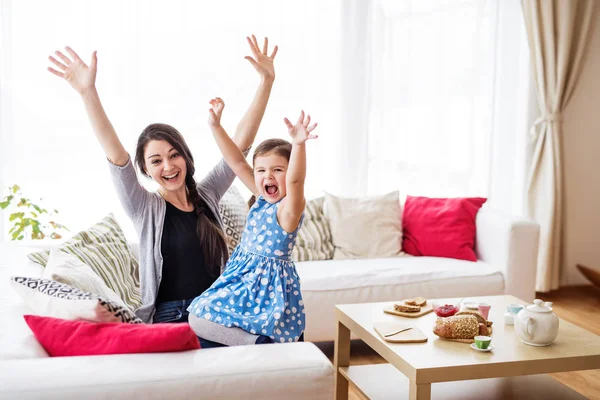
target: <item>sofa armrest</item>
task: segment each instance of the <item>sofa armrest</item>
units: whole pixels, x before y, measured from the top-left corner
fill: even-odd
[[[169,353],[71,357],[61,357],[21,360],[0,361],[0,398],[7,399],[138,399],[273,399],[277,398],[294,399],[332,399],[334,384],[333,367],[325,355],[312,342],[228,347]]]
[[[477,258],[498,268],[504,273],[505,285],[505,294],[513,295],[526,302],[531,302],[535,297],[535,288],[539,235],[539,226],[536,222],[511,216],[502,212],[488,208],[484,206],[479,211],[476,220],[476,240],[475,247]]]

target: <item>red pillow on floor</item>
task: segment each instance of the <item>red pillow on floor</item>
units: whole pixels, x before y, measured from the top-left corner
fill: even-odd
[[[403,241],[402,248],[406,253],[416,256],[429,256],[450,258],[473,261],[477,261],[474,249],[476,227],[475,222],[477,213],[487,198],[432,198],[407,196],[403,212]]]
[[[180,351],[200,348],[199,340],[187,323],[137,324],[119,323],[95,323],[91,322],[30,315],[25,315],[24,318],[39,342],[43,346],[50,356],[78,356],[116,354],[166,352]]]

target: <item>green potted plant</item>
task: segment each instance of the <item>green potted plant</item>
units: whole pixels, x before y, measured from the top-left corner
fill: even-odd
[[[9,235],[12,241],[31,239],[32,240],[41,240],[46,238],[55,239],[62,239],[62,231],[69,231],[66,226],[56,222],[55,217],[58,213],[57,209],[49,210],[44,208],[39,204],[34,203],[31,199],[24,197],[21,192],[21,188],[16,184],[7,188],[8,193],[0,203],[0,209],[4,210],[10,207],[15,210],[9,216]]]

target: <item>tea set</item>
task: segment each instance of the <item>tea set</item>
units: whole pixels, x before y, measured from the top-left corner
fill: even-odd
[[[552,302],[545,302],[539,299],[535,299],[531,305],[509,304],[504,315],[505,325],[514,325],[514,329],[515,333],[524,344],[532,346],[549,346],[557,338],[559,327],[559,320],[552,309]],[[474,350],[483,352],[492,351],[495,347],[491,343],[491,337],[487,336],[476,336],[471,346]],[[478,309],[486,319],[489,311],[489,304],[470,302],[464,302],[463,307],[470,309]]]

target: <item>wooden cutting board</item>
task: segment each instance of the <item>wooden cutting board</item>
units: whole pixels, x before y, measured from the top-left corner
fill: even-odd
[[[396,311],[394,308],[394,302],[384,308],[384,312],[390,314],[405,317],[414,318],[422,316],[427,314],[433,311],[432,303],[431,305],[429,301],[425,306],[422,306],[419,312],[412,313]],[[403,304],[403,301],[400,301],[399,304]]]
[[[374,329],[385,341],[393,343],[415,343],[426,342],[428,339],[416,326],[395,321],[381,321],[374,323]],[[385,335],[410,326],[412,329],[387,337],[383,336]]]

